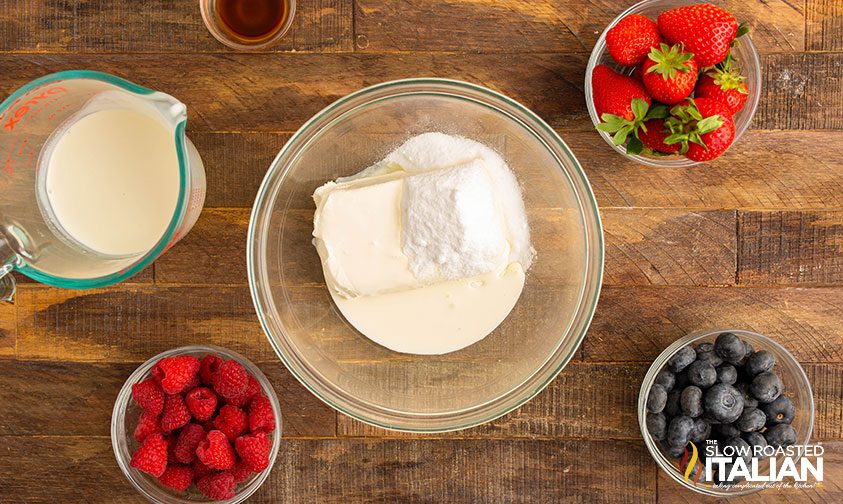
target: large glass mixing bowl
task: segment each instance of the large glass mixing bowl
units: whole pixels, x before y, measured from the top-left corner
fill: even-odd
[[[366,423],[395,430],[434,432],[459,429],[484,423],[518,407],[543,389],[574,355],[588,327],[598,299],[603,269],[603,240],[598,210],[586,176],[571,151],[549,126],[521,104],[488,89],[463,82],[438,79],[413,79],[379,84],[345,96],[316,115],[294,134],[273,162],[258,193],[249,228],[247,259],[251,292],[264,332],[283,362],[308,389],[334,408]],[[485,339],[461,350],[443,355],[414,355],[394,352],[367,339],[346,321],[335,306],[324,283],[320,260],[311,240],[314,205],[311,196],[316,188],[328,181],[355,173],[378,161],[411,136],[430,131],[458,135],[484,143],[504,156],[521,184],[537,255],[519,301],[504,322]]]

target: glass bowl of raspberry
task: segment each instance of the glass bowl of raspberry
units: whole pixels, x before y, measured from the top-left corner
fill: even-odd
[[[643,379],[638,400],[638,422],[647,448],[659,467],[675,481],[689,490],[715,497],[729,497],[752,494],[777,483],[762,480],[769,477],[772,467],[781,468],[790,460],[799,469],[801,454],[808,453],[808,461],[816,465],[817,460],[802,448],[810,443],[815,413],[810,381],[799,363],[789,351],[769,337],[747,330],[722,328],[693,332],[672,343],[656,358]]]
[[[749,126],[757,109],[761,94],[761,72],[759,56],[748,33],[736,38],[730,54],[732,59],[709,67],[698,65],[699,77],[691,94],[692,98],[720,96],[711,94],[710,90],[715,78],[708,79],[704,74],[718,75],[733,74],[740,75],[746,85],[745,101],[738,111],[731,110],[734,127],[734,138],[725,149],[737,142]],[[633,78],[641,83],[641,66],[620,65],[612,56],[607,45],[607,33],[624,19],[634,15],[643,16],[654,22],[658,20],[660,14],[674,9],[706,3],[698,0],[644,0],[630,7],[615,18],[604,30],[593,48],[586,68],[584,88],[588,113],[596,128],[602,121],[595,104],[595,89],[592,81],[595,69],[608,67],[614,72],[621,74],[621,79]],[[693,166],[706,161],[695,161],[677,153],[667,154],[652,151],[646,145],[640,154],[632,154],[627,152],[633,134],[628,135],[626,143],[616,145],[613,141],[614,133],[598,130],[599,134],[612,148],[625,157],[646,165],[657,167],[676,168]],[[738,22],[755,20],[741,19],[740,4],[731,1],[726,10],[736,7],[733,12]],[[690,117],[682,121],[686,130],[691,129],[696,122]],[[627,85],[622,81],[615,80],[612,88],[619,89]],[[653,99],[648,114],[656,108],[659,100]],[[704,77],[708,80],[706,91],[701,92]],[[708,117],[707,107],[701,105],[699,110]],[[667,109],[672,112],[674,105],[668,105]],[[668,43],[662,35],[662,41]],[[717,83],[722,82],[717,76]]]
[[[131,484],[151,502],[173,504],[204,502],[241,503],[253,494],[267,478],[274,464],[280,445],[282,420],[279,402],[270,382],[257,366],[238,353],[214,346],[196,345],[173,349],[155,356],[136,369],[125,382],[116,399],[111,422],[112,446],[119,466]]]

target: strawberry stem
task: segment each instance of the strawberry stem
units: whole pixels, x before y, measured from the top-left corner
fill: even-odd
[[[648,69],[646,73],[656,73],[662,75],[665,81],[673,79],[678,71],[685,73],[689,72],[691,69],[686,63],[694,57],[693,53],[684,51],[684,44],[677,44],[670,47],[666,43],[661,43],[659,48],[653,47],[648,55],[649,59],[657,63]]]
[[[649,106],[646,101],[640,98],[633,98],[630,104],[635,118],[628,120],[615,114],[604,113],[601,118],[603,122],[595,126],[598,130],[614,134],[612,139],[614,145],[619,146],[628,140],[627,149],[627,154],[639,154],[643,149],[643,144],[638,136],[638,132],[641,128],[646,132],[645,122],[654,119],[665,119],[669,114],[668,108],[664,105]]]

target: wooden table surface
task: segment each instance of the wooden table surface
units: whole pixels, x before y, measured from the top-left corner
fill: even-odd
[[[741,327],[773,336],[800,360],[813,383],[816,406],[815,438],[826,445],[824,489],[762,492],[745,502],[843,502],[843,81],[843,0],[725,0],[722,5],[755,26],[751,35],[761,54],[763,96],[750,130],[724,157],[687,169],[653,169],[621,159],[593,130],[583,99],[583,75],[588,55],[601,30],[633,0],[300,0],[292,32],[274,48],[253,55],[234,52],[217,43],[204,28],[196,0],[9,0],[0,2],[0,94],[5,96],[31,79],[59,70],[95,68],[174,95],[189,106],[188,134],[205,160],[208,182],[207,206],[193,231],[150,268],[119,286],[89,291],[61,290],[22,279],[14,304],[0,304],[0,502],[145,502],[121,474],[110,447],[109,424],[114,397],[137,364],[164,350],[190,343],[214,343],[244,353],[270,375],[282,403],[286,427],[275,470],[252,502],[699,502],[659,471],[643,445],[634,412],[638,389],[647,365],[669,343],[690,331],[715,326]],[[250,208],[264,172],[289,135],[318,110],[351,91],[389,79],[432,75],[467,80],[507,94],[534,110],[560,133],[584,165],[600,206],[607,245],[603,293],[592,325],[575,359],[545,391],[516,411],[481,427],[444,435],[404,435],[368,427],[330,409],[302,387],[279,362],[262,334],[248,291],[245,262],[246,231]]]

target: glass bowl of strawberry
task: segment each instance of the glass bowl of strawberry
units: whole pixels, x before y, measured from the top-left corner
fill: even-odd
[[[631,7],[612,21],[602,33],[591,53],[585,75],[585,94],[589,115],[602,137],[619,153],[640,163],[660,167],[686,167],[717,158],[739,139],[748,127],[756,111],[760,97],[761,73],[758,55],[748,34],[749,28],[724,9],[716,5],[685,0],[645,0]]]
[[[241,355],[218,347],[197,345],[178,348],[161,353],[144,363],[129,376],[118,395],[112,415],[111,434],[113,449],[120,468],[134,487],[151,502],[173,504],[203,502],[239,503],[244,501],[257,490],[269,475],[280,445],[281,431],[281,414],[278,399],[269,381],[257,366]]]

